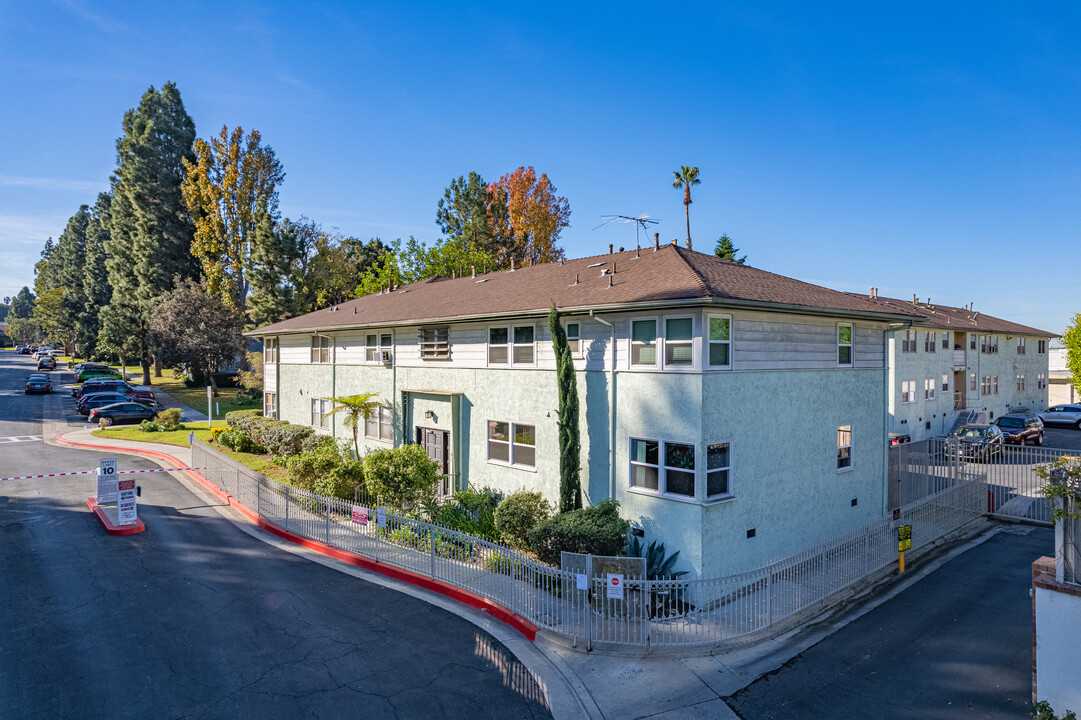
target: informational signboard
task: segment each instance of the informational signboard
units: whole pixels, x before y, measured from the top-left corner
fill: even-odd
[[[911,548],[912,529],[912,525],[902,525],[897,528],[898,538],[898,551],[903,552]]]
[[[363,526],[368,526],[368,508],[361,506],[352,506],[352,522]]]
[[[377,508],[377,523],[378,527],[386,527],[386,512],[384,508],[380,507],[381,508]]]
[[[607,598],[610,599],[622,600],[624,597],[624,575],[620,574],[607,574]]]
[[[102,458],[100,462],[98,474],[96,502],[100,505],[106,503],[110,503],[117,502],[117,462],[115,458]]]
[[[576,586],[578,590],[588,590],[588,578],[586,574],[582,573],[576,573]]]
[[[118,487],[119,492],[117,501],[118,517],[118,524],[123,525],[135,523],[137,519],[136,480],[132,479],[119,480]]]

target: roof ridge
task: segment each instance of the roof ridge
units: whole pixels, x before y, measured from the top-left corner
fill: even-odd
[[[686,258],[678,245],[674,244],[670,246],[675,250],[677,256],[683,264],[690,272],[693,278],[705,295],[711,295],[712,293],[709,285],[690,261]],[[692,250],[688,252],[696,252]]]

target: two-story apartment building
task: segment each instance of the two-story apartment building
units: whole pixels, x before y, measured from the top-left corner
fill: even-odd
[[[693,571],[710,577],[735,572],[807,546],[880,516],[884,510],[889,397],[888,328],[920,320],[912,308],[891,308],[869,298],[838,292],[671,245],[452,279],[435,278],[371,295],[258,329],[251,334],[264,339],[266,413],[346,438],[337,416],[325,417],[334,397],[375,391],[388,406],[364,428],[362,451],[409,442],[422,443],[447,476],[447,489],[488,486],[502,491],[539,490],[553,502],[559,497],[556,366],[546,319],[552,301],[560,310],[575,359],[581,407],[583,491],[589,504],[611,496],[621,503],[621,513],[645,532],[646,540],[661,539]]]
[[[920,325],[894,329],[889,332],[890,404],[889,409],[891,432],[909,434],[913,441],[946,434],[958,423],[972,416],[986,422],[1007,413],[1025,409],[1038,411],[1048,407],[1049,341],[1055,334],[984,314],[967,307],[960,308],[935,304],[914,297],[911,301],[881,297],[873,290],[870,298],[891,310],[908,310],[921,316]]]

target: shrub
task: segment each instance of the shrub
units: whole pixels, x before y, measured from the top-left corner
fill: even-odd
[[[226,428],[212,428],[211,433],[211,442],[215,443],[219,442],[219,436],[227,430]]]
[[[455,493],[453,499],[457,506],[470,517],[475,528],[474,534],[495,540],[498,536],[495,524],[494,513],[496,508],[503,499],[503,493],[486,487],[478,490],[470,488]]]
[[[164,430],[162,426],[151,420],[143,420],[139,426],[140,430],[144,432],[160,432]]]
[[[317,482],[326,477],[343,462],[337,446],[333,439],[328,436],[322,436],[317,444],[310,450],[290,456],[286,462],[286,466],[289,471],[289,476],[288,480],[290,484],[305,490],[315,491]]]
[[[266,449],[257,443],[247,434],[235,429],[227,429],[218,435],[217,441],[222,445],[238,452],[257,454],[262,454],[266,452]]]
[[[552,514],[552,507],[539,492],[531,492],[523,490],[512,494],[502,501],[494,510],[494,523],[498,536],[502,541],[519,550],[528,550],[530,546],[528,532],[550,518]]]
[[[168,408],[158,413],[155,417],[154,422],[166,431],[181,429],[181,424],[182,414],[180,408]]]
[[[256,414],[242,415],[243,411],[234,411],[227,414],[226,421],[228,427],[251,434],[260,426],[277,421],[271,418],[265,417],[260,414]]]
[[[618,516],[618,501],[606,499],[591,507],[560,514],[540,524],[528,533],[530,544],[533,550],[542,561],[558,567],[563,551],[588,554],[613,556],[623,554],[630,523]]]
[[[364,479],[362,462],[356,460],[343,458],[340,464],[333,468],[330,473],[317,479],[314,484],[314,489],[317,493],[348,500],[352,500],[357,486],[364,484]]]
[[[262,416],[262,411],[259,409],[250,409],[246,410],[238,410],[227,412],[225,416],[225,419],[228,426],[232,427],[233,423],[230,421],[243,417],[247,417]]]
[[[434,497],[439,477],[437,463],[429,457],[421,445],[411,444],[392,449],[379,449],[367,455],[363,461],[364,474],[369,491],[392,507],[400,510],[420,505],[426,500]]]
[[[263,418],[257,418],[263,422],[254,423],[256,428],[250,434],[273,455],[290,456],[315,448],[324,436],[318,436],[312,427],[292,424],[285,421],[280,421]]]

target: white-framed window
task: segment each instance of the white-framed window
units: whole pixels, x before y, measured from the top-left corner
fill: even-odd
[[[270,392],[264,392],[264,416],[277,419],[277,394]]]
[[[693,367],[694,361],[693,342],[694,338],[693,317],[668,317],[664,319],[665,335],[664,339],[665,357],[664,363],[665,367]]]
[[[852,366],[853,362],[853,326],[850,324],[837,324],[837,361],[839,366]]]
[[[977,348],[977,340],[975,335],[970,335],[970,349],[972,350],[976,350]]]
[[[632,367],[657,367],[657,321],[654,317],[645,319],[631,319],[631,344],[630,363]]]
[[[943,374],[941,382],[941,389],[944,393],[949,391],[949,374]]]
[[[925,379],[925,385],[924,390],[925,396],[925,400],[934,400],[936,396],[936,383],[933,378]]]
[[[937,333],[934,331],[927,331],[925,334],[925,352],[934,353],[937,349]]]
[[[914,403],[916,400],[915,394],[916,390],[916,384],[914,380],[909,380],[907,381],[902,381],[902,403]]]
[[[950,346],[949,345],[949,331],[941,331],[941,346],[943,350],[948,350]]]
[[[522,325],[520,326],[494,326],[488,328],[488,365],[533,365],[535,353],[535,329],[533,325]]]
[[[365,437],[388,442],[393,442],[393,411],[390,407],[380,406],[374,409],[370,416],[365,421]]]
[[[567,321],[564,326],[569,350],[574,357],[582,357],[583,353],[583,349],[581,337],[581,324],[577,321]]]
[[[1018,337],[1017,342],[1017,354],[1026,354],[1026,337]]]
[[[695,498],[695,448],[693,444],[669,442],[631,437],[630,442],[630,486],[635,489],[665,495],[673,495],[685,498]]]
[[[1037,376],[1037,389],[1040,390],[1045,389],[1047,386],[1046,374],[1040,372]]]
[[[999,394],[999,380],[998,376],[993,376],[993,394]]]
[[[1037,350],[1038,354],[1045,354],[1047,349],[1047,340],[1038,340]]]
[[[332,404],[329,399],[313,398],[311,401],[311,425],[316,428],[323,429],[330,429],[331,422],[328,414],[332,408]]]
[[[731,495],[730,483],[731,467],[731,452],[729,443],[718,443],[707,446],[707,463],[706,500]]]
[[[905,331],[902,341],[902,352],[916,352],[917,334],[917,330],[909,330]]]
[[[981,395],[990,395],[992,386],[991,381],[991,376],[981,376],[981,387],[980,389]]]
[[[843,425],[837,427],[837,468],[838,472],[852,469],[852,425]]]
[[[1023,392],[1025,389],[1025,374],[1018,374],[1016,377],[1016,388],[1018,392]]]
[[[503,421],[488,421],[488,461],[494,463],[529,469],[535,469],[536,447],[535,426]]]
[[[331,352],[331,339],[326,336],[313,335],[311,338],[311,355],[310,359],[311,363],[326,363],[330,362]]]
[[[391,333],[366,333],[365,340],[365,362],[370,363],[379,363],[383,362],[383,352],[393,353],[393,337]]]
[[[970,389],[974,392],[977,388],[977,377],[975,373],[970,373]]]
[[[264,339],[264,363],[267,364],[277,362],[279,343],[278,338],[268,337]]]
[[[725,367],[731,367],[731,316],[709,315],[708,320],[708,342],[709,366],[714,368]]]
[[[981,352],[984,354],[998,354],[998,335],[985,335],[981,337]]]
[[[447,326],[434,326],[432,327],[421,327],[420,332],[420,356],[422,360],[448,360],[450,356],[449,329]]]

